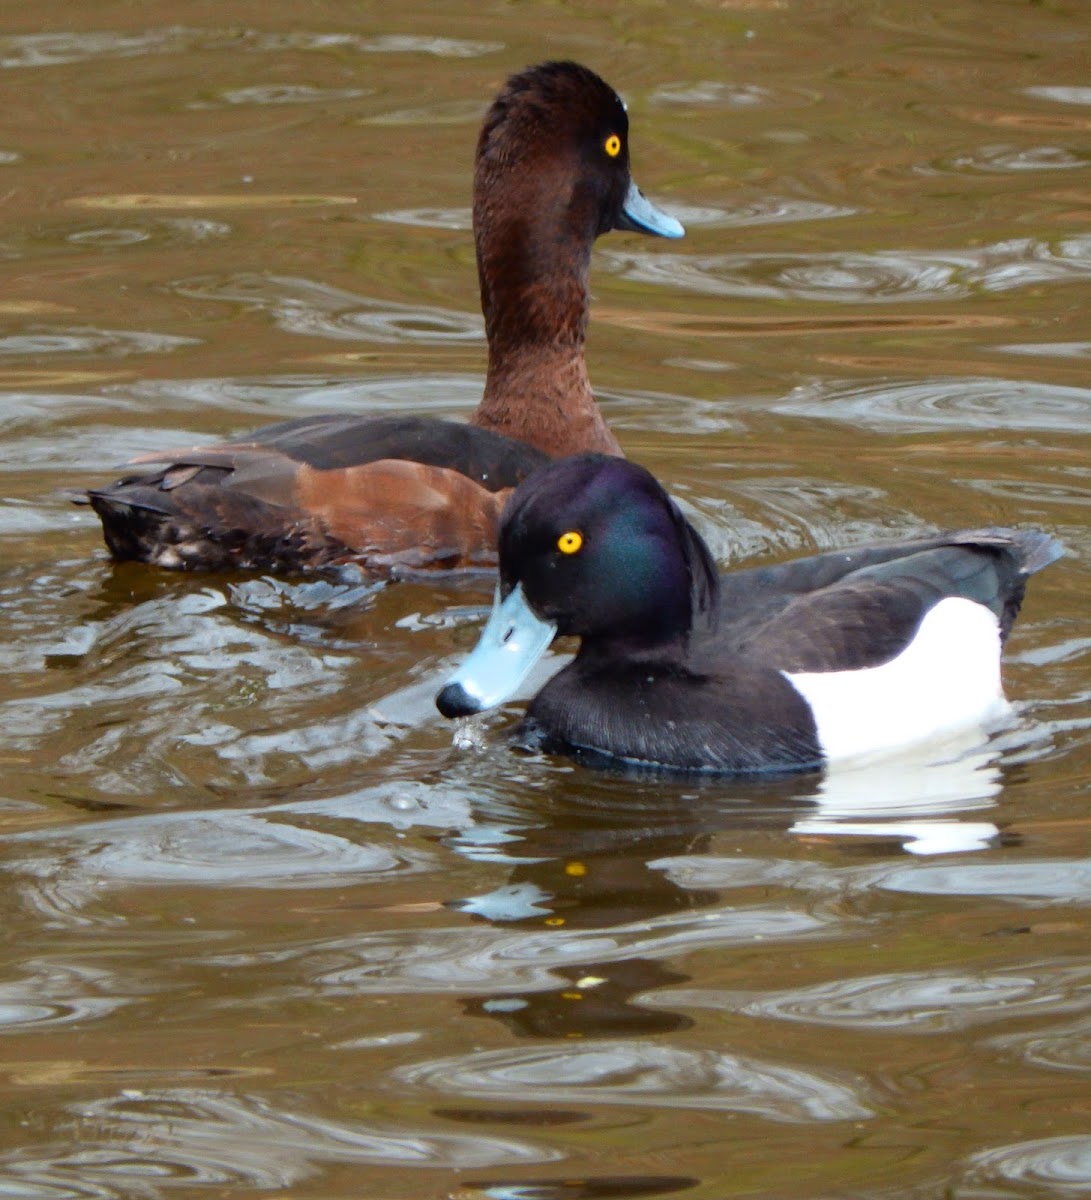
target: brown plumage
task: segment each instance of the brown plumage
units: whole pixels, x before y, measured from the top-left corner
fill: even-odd
[[[589,69],[565,61],[530,68],[510,78],[484,118],[475,161],[474,226],[482,307],[490,352],[483,399],[468,424],[416,417],[309,417],[272,426],[237,441],[141,456],[122,480],[88,493],[113,556],[178,569],[229,568],[290,571],[352,561],[376,573],[494,567],[499,514],[509,489],[548,459],[582,451],[622,453],[594,401],[584,359],[591,249],[596,236],[616,228],[674,237],[682,227],[644,201],[629,177],[628,120],[617,94]]]

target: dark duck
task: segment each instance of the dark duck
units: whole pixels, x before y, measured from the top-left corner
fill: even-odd
[[[674,238],[684,229],[646,200],[630,178],[628,115],[614,90],[589,69],[571,62],[549,62],[510,77],[485,116],[476,151],[473,216],[480,288],[488,345],[488,366],[483,398],[468,424],[413,416],[318,416],[278,423],[239,440],[141,456],[124,478],[87,496],[102,521],[107,545],[117,560],[140,560],[173,569],[249,569],[292,571],[353,562],[380,576],[410,571],[493,567],[500,513],[512,486],[549,459],[583,451],[622,453],[593,399],[584,357],[591,250],[597,236],[616,229]]]
[[[623,459],[588,453],[544,467],[515,489],[504,515],[499,539],[499,583],[495,605],[477,646],[436,699],[446,717],[470,716],[510,697],[557,634],[580,637],[577,655],[531,700],[519,736],[524,743],[596,762],[730,774],[811,768],[839,760],[858,760],[989,724],[1007,711],[1000,676],[1000,651],[1019,610],[1028,577],[1061,555],[1061,547],[1048,535],[1032,530],[976,529],[821,554],[799,560],[718,574],[707,547],[650,473]]]

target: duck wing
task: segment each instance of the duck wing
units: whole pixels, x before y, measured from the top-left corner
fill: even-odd
[[[998,622],[1001,639],[1006,638],[1021,604],[1028,576],[1058,558],[1063,551],[1053,537],[1037,531],[992,528],[949,533],[930,538],[830,553],[771,567],[733,573],[723,578],[720,609],[722,634],[717,640],[727,655],[747,658],[784,671],[844,671],[879,665],[906,649],[927,613],[945,598],[962,598],[987,608]]]

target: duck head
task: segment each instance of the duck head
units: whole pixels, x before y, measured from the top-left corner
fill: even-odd
[[[476,151],[473,216],[483,310],[490,335],[507,319],[533,320],[535,306],[543,307],[542,326],[553,336],[556,318],[546,302],[566,281],[577,280],[585,293],[592,244],[599,235],[616,228],[670,238],[683,237],[683,226],[645,199],[630,177],[629,118],[617,93],[593,71],[575,62],[546,62],[513,75],[490,106],[483,123]],[[573,305],[571,296],[562,294],[561,301],[572,308],[581,340],[586,312],[585,297]]]
[[[582,637],[577,664],[602,657],[662,659],[683,648],[697,622],[715,619],[718,577],[708,549],[650,473],[633,463],[607,455],[589,454],[566,459],[538,471],[516,489],[505,512],[500,537],[500,580],[491,614],[475,650],[437,696],[437,706],[445,716],[464,716],[495,705],[512,695],[557,634]]]
[[[478,142],[475,169],[473,218],[481,301],[488,341],[488,367],[483,398],[470,423],[528,443],[554,458],[589,450],[622,453],[595,403],[583,355],[589,311],[589,277],[593,240],[610,229],[627,229],[665,237],[681,237],[682,226],[646,201],[632,181],[629,164],[629,125],[624,105],[611,87],[586,67],[570,62],[548,62],[511,76],[486,113]]]
[[[474,221],[480,245],[481,232],[508,218],[537,223],[547,216],[551,225],[586,243],[614,228],[671,238],[684,236],[683,226],[645,200],[630,175],[629,124],[625,106],[613,88],[590,69],[572,61],[542,63],[511,76],[491,105],[483,122],[476,153],[474,192]],[[534,200],[532,209],[521,201]]]

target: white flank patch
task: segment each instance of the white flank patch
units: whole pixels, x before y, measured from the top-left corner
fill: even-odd
[[[999,622],[989,609],[968,599],[948,597],[932,608],[926,615],[913,641],[890,662],[871,668],[834,672],[782,672],[808,703],[814,715],[820,747],[829,761],[886,751],[994,720],[1008,710],[1001,686]]]

